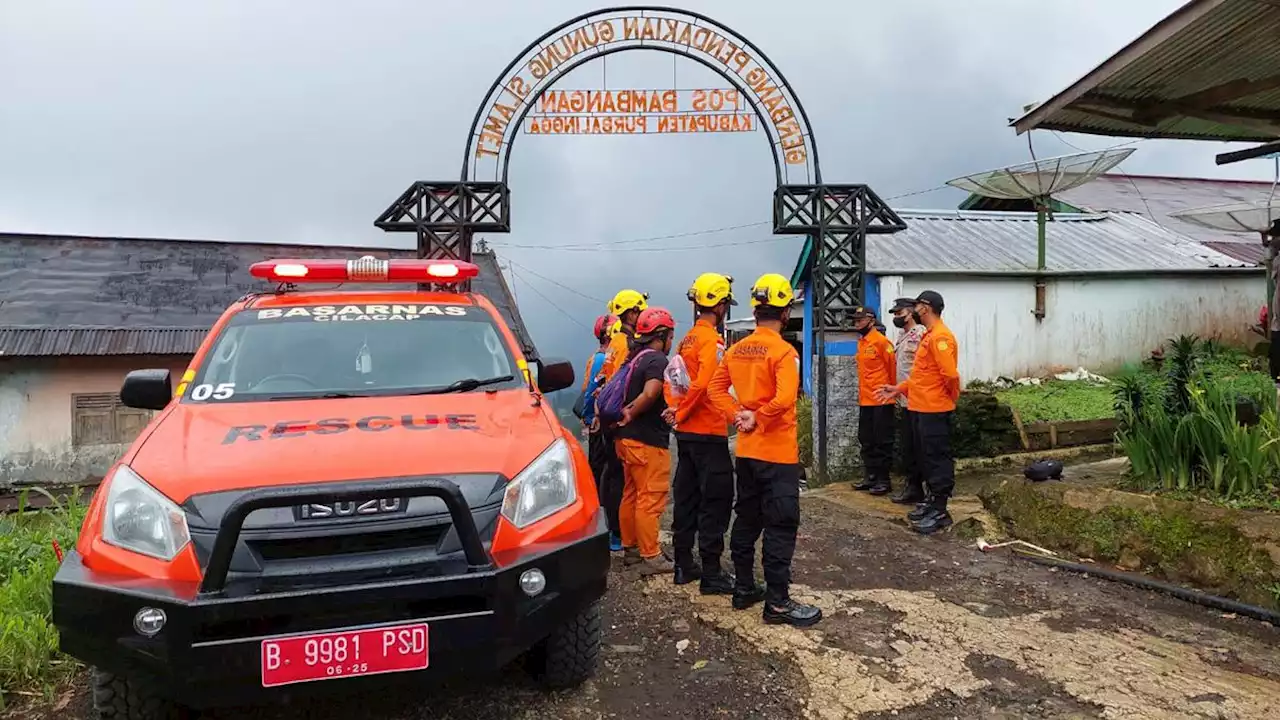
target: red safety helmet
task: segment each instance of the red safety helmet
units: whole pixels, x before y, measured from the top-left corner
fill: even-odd
[[[675,326],[674,318],[669,311],[661,307],[650,307],[641,312],[637,320],[635,331],[637,335],[643,336],[653,334],[664,328],[674,330]]]
[[[618,319],[616,316],[609,314],[598,316],[594,323],[593,332],[595,337],[599,338],[603,337],[606,333]]]

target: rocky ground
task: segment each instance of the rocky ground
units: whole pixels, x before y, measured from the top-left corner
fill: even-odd
[[[812,718],[1274,718],[1280,695],[1280,629],[1085,576],[1051,570],[997,553],[982,554],[957,533],[939,538],[916,538],[897,519],[894,507],[838,487],[812,492],[803,499],[804,518],[795,565],[795,595],[824,607],[826,621],[807,631],[761,625],[759,611],[733,612],[725,598],[703,598],[693,586],[677,588],[666,578],[638,579],[616,570],[606,602],[605,648],[599,676],[579,690],[544,696],[519,671],[430,692],[356,697],[345,701],[223,712],[209,717],[409,720],[457,718]],[[16,718],[91,718],[83,680],[47,706],[18,708]],[[961,501],[956,510],[973,513],[974,506]]]

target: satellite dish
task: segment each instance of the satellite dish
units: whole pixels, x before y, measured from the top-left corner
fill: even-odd
[[[1205,228],[1228,232],[1251,232],[1265,234],[1272,228],[1274,222],[1280,218],[1280,195],[1274,195],[1267,200],[1243,202],[1190,209],[1173,212],[1170,216]]]
[[[1050,199],[1053,194],[1074,188],[1089,182],[1121,163],[1133,153],[1135,148],[1129,147],[1081,153],[1033,161],[950,180],[946,184],[980,196],[999,199],[1028,199],[1033,201],[1036,209],[1038,234],[1037,251],[1037,271],[1042,272],[1046,269],[1046,224]],[[1045,317],[1045,278],[1041,275],[1036,278],[1035,316],[1039,321]]]
[[[1117,148],[1044,159],[975,174],[951,180],[945,184],[982,196],[1000,199],[1029,199],[1046,200],[1055,193],[1062,192],[1087,183],[1121,163],[1134,152],[1136,148]]]

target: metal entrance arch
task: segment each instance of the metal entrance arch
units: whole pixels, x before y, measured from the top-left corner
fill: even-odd
[[[583,14],[554,27],[523,49],[498,75],[476,112],[468,138],[458,181],[416,181],[374,221],[383,231],[416,233],[420,257],[470,259],[474,234],[510,231],[510,190],[507,184],[509,156],[525,119],[540,97],[566,74],[585,63],[616,53],[634,50],[659,51],[685,57],[712,69],[737,89],[749,103],[768,139],[774,162],[776,187],[772,200],[773,233],[816,237],[810,292],[813,296],[815,337],[805,339],[806,351],[817,350],[816,459],[819,473],[825,475],[828,457],[826,332],[851,330],[850,310],[861,304],[865,272],[865,238],[868,233],[892,233],[906,228],[904,222],[865,184],[830,184],[823,182],[815,137],[803,107],[784,75],[755,44],[707,16],[674,8],[654,6],[624,6]]]

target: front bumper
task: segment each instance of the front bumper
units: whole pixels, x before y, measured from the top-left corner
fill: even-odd
[[[478,568],[460,559],[444,560],[432,571],[389,580],[288,590],[239,588],[208,592],[186,583],[168,583],[103,575],[86,567],[77,552],[68,553],[53,581],[53,616],[64,652],[103,670],[154,683],[175,701],[193,707],[248,703],[297,692],[350,691],[367,684],[404,678],[425,679],[493,671],[511,662],[605,593],[609,566],[608,532],[601,512],[595,525],[572,536],[504,556],[502,566]],[[393,625],[418,621],[429,623],[429,666],[426,670],[365,678],[357,677],[264,690],[261,681],[261,640],[279,635]],[[134,630],[133,618],[144,607],[163,609],[168,619],[163,631],[151,639]],[[535,566],[546,575],[547,587],[532,599],[519,588],[520,573]]]

